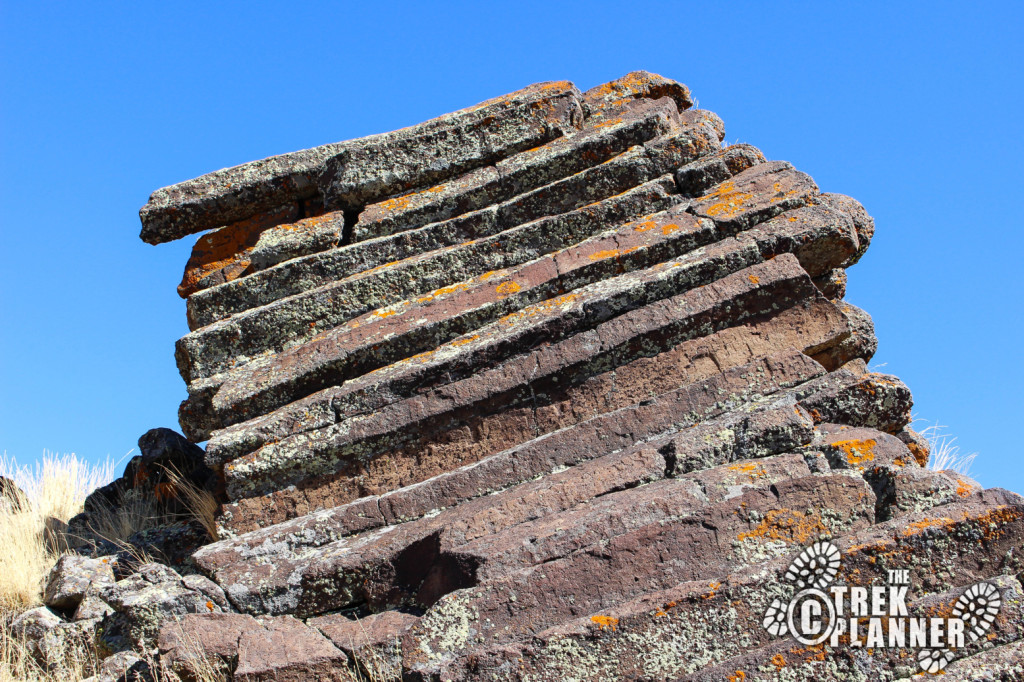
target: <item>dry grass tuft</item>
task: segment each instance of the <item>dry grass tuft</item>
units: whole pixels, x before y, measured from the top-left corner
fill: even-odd
[[[971,467],[978,453],[963,454],[956,442],[957,438],[942,432],[948,427],[936,423],[918,431],[928,440],[930,452],[928,468],[936,471],[953,470],[965,476],[969,476]]]
[[[67,547],[59,527],[81,511],[86,497],[93,489],[113,479],[113,464],[109,462],[96,466],[91,466],[73,454],[60,456],[45,451],[42,460],[33,467],[22,467],[5,453],[0,459],[0,475],[12,479],[22,491],[5,490],[0,506],[0,576],[0,615],[26,609],[39,603],[42,579]]]
[[[198,487],[192,483],[173,468],[165,468],[164,470],[173,484],[179,499],[188,511],[191,517],[198,521],[206,531],[211,541],[216,541],[220,539],[219,532],[216,521],[216,513],[219,509],[219,505],[212,492]]]
[[[90,509],[88,529],[91,533],[120,547],[128,547],[128,538],[136,532],[157,526],[160,520],[159,510],[152,498],[137,494],[132,490],[128,490],[121,498],[116,507],[99,504]]]
[[[60,653],[60,660],[40,664],[25,643],[11,633],[10,623],[17,614],[40,603],[43,580],[60,555],[68,550],[62,527],[72,517],[82,511],[86,497],[95,489],[113,480],[115,463],[109,462],[92,467],[72,454],[59,456],[44,451],[43,459],[33,467],[23,467],[5,454],[0,458],[0,475],[13,480],[20,490],[6,489],[0,496],[0,656],[0,682],[39,682],[57,679],[67,682],[79,682],[93,675],[100,664],[92,642],[72,642]],[[153,559],[127,542],[128,538],[138,531],[154,527],[167,520],[151,497],[128,490],[115,509],[100,507],[90,511],[90,532],[114,544],[142,563]],[[216,540],[217,531],[214,519],[217,505],[212,493],[197,488],[175,472],[169,472],[181,502]],[[227,679],[225,673],[201,656],[202,648],[198,642],[191,642],[197,653],[196,681],[217,682]],[[150,653],[146,658],[159,682],[168,679]]]
[[[0,682],[39,682],[57,680],[64,682],[80,682],[94,675],[100,662],[92,642],[82,639],[68,639],[60,652],[60,660],[48,661],[49,665],[45,666],[35,658],[26,642],[12,634],[7,619],[11,614],[0,621]]]

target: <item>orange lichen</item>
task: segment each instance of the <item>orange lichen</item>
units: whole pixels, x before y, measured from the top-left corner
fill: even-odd
[[[217,273],[226,281],[234,280],[246,273],[251,264],[248,257],[263,233],[269,229],[281,230],[301,229],[340,217],[338,213],[332,213],[313,219],[302,220],[288,225],[285,221],[295,216],[297,208],[293,205],[280,207],[254,217],[225,226],[201,236],[194,246],[178,289],[178,294],[184,298],[201,289],[200,283],[203,279]]]
[[[972,488],[969,483],[964,481],[963,479],[957,478],[957,486],[956,493],[962,497],[966,497],[970,495],[972,491]]]
[[[954,519],[947,517],[941,517],[937,518],[930,518],[919,521],[908,523],[906,528],[902,533],[904,537],[907,537],[921,533],[932,528],[942,528],[947,531],[952,530],[955,524]]]
[[[804,544],[828,530],[817,515],[809,514],[799,510],[777,509],[767,511],[762,521],[752,530],[740,533],[737,540],[756,539],[763,538],[773,540],[782,540],[783,542]]]
[[[760,465],[753,463],[745,463],[743,464],[737,464],[726,467],[730,470],[739,472],[748,476],[752,481],[758,478],[765,477],[767,474],[766,470]]]
[[[709,583],[710,592],[701,595],[701,598],[707,600],[714,598],[717,589],[721,587],[721,582],[717,581],[713,581]]]
[[[819,644],[803,648],[797,647],[791,648],[789,652],[799,657],[805,662],[818,661],[824,661],[826,656],[824,644]],[[846,635],[846,642],[850,641]]]
[[[635,223],[636,227],[632,228],[637,232],[645,232],[655,228],[658,224],[653,220],[646,220],[642,222]]]
[[[708,215],[713,217],[720,216],[726,218],[731,217],[741,211],[754,198],[753,194],[737,190],[733,181],[728,181],[720,185],[712,192],[700,198],[700,201],[718,200],[705,210]]]
[[[207,601],[205,605],[208,610],[210,611],[214,611],[214,605],[212,601]]]
[[[597,624],[602,630],[609,626],[614,631],[620,619],[614,617],[601,615],[596,615],[591,617],[591,621]]]
[[[611,249],[599,251],[589,256],[590,260],[594,261],[618,257],[635,251],[639,249],[639,245],[625,249]]]
[[[907,444],[908,449],[910,450],[918,464],[923,467],[926,466],[930,455],[928,449],[921,446],[918,443],[912,442]]]
[[[874,460],[875,456],[874,449],[877,444],[876,440],[872,439],[857,439],[853,440],[839,441],[832,443],[833,447],[840,449],[845,455],[848,462],[855,465]]]
[[[540,302],[527,307],[521,310],[499,318],[498,322],[502,324],[512,324],[521,319],[529,318],[537,315],[549,313],[555,308],[563,304],[571,302],[579,298],[579,294],[573,293],[561,295],[555,298]]]
[[[515,293],[521,290],[520,285],[513,280],[509,280],[500,284],[496,288],[496,292],[502,296],[507,296]]]
[[[171,482],[164,482],[154,485],[154,491],[156,499],[161,502],[166,502],[176,498],[177,494],[175,485]]]
[[[467,337],[456,339],[450,342],[450,345],[458,347],[468,344],[475,340],[480,338],[480,334],[474,334],[474,335]]]
[[[748,279],[751,283],[756,284],[758,284],[760,280],[758,276],[752,275],[748,275]]]
[[[602,122],[597,124],[592,127],[596,129],[600,128],[613,126],[622,123],[623,119],[622,117],[618,117],[618,118]]]
[[[727,676],[728,682],[741,682],[746,679],[746,673],[741,670],[736,670],[734,675]]]

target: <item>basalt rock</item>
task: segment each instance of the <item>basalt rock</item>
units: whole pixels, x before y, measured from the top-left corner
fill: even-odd
[[[7,513],[14,513],[22,511],[25,499],[25,494],[12,479],[0,475],[0,512]]]
[[[888,569],[909,569],[914,612],[948,610],[974,582],[989,581],[1008,604],[987,641],[951,654],[949,672],[963,676],[1011,660],[1024,635],[1019,606],[1024,499],[1004,491],[986,491],[961,473],[929,471],[927,442],[908,428],[913,396],[898,378],[866,370],[878,344],[869,314],[843,300],[848,268],[864,256],[876,228],[865,208],[848,196],[822,192],[810,176],[745,144],[722,147],[724,122],[694,105],[687,87],[654,74],[636,72],[582,93],[569,82],[543,83],[406,129],[245,164],[157,191],[142,211],[144,240],[155,243],[201,232],[181,283],[191,331],[177,343],[176,360],[189,392],[178,413],[185,438],[164,430],[147,434],[142,458],[130,465],[133,485],[165,483],[154,471],[166,460],[217,496],[220,539],[197,549],[188,562],[202,577],[146,566],[98,594],[99,636],[113,650],[157,642],[164,674],[196,680],[203,660],[235,679],[569,680],[886,679],[913,674],[916,652],[800,648],[764,629],[764,615],[772,600],[794,592],[785,577],[799,551],[827,539],[843,552],[839,580],[854,586],[885,581]]]

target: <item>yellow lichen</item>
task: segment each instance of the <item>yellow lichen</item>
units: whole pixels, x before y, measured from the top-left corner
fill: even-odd
[[[820,534],[826,532],[827,528],[816,515],[808,514],[799,510],[777,509],[768,511],[758,525],[751,531],[743,532],[738,535],[738,540],[759,539],[780,540],[784,542],[803,544],[815,538]]]
[[[518,292],[521,288],[519,284],[512,280],[510,280],[499,284],[496,288],[496,292],[502,296],[507,296]]]
[[[874,439],[854,439],[856,440],[837,441],[831,445],[843,451],[848,462],[855,465],[874,460],[875,456],[874,449],[877,443]]]
[[[596,615],[591,617],[591,621],[597,624],[602,630],[609,626],[614,631],[620,619],[614,617],[601,615]]]

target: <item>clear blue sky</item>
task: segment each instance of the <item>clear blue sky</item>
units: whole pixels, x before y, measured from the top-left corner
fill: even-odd
[[[0,255],[0,449],[29,463],[46,449],[77,453],[91,460],[122,456],[149,427],[176,426],[176,409],[186,390],[174,367],[173,344],[186,330],[183,301],[174,293],[194,238],[156,247],[140,242],[137,211],[153,189],[249,160],[405,126],[542,80],[569,79],[584,89],[640,68],[688,83],[701,104],[725,118],[728,141],[749,142],[811,174],[823,189],[857,197],[876,219],[877,235],[865,259],[851,270],[848,299],[873,314],[881,344],[872,364],[901,377],[914,391],[917,416],[946,423],[964,450],[980,453],[972,472],[983,484],[1024,492],[1019,435],[1024,377],[1020,355],[1024,243],[1022,219],[1022,80],[1024,17],[1021,3],[600,3],[464,3],[427,7],[409,3],[49,3],[1,1],[0,6]]]

